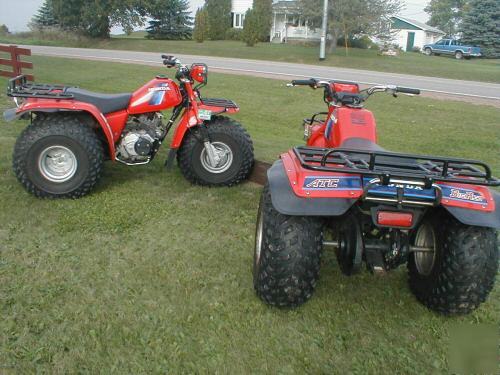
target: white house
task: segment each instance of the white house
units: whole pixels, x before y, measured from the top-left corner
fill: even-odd
[[[270,41],[278,43],[285,43],[289,41],[320,41],[320,29],[316,29],[309,26],[307,20],[300,16],[298,4],[297,0],[281,0],[273,2],[273,15],[272,24],[270,32]],[[232,24],[233,28],[243,28],[245,14],[247,10],[251,8],[253,4],[253,0],[231,0]]]
[[[393,43],[397,44],[399,47],[406,51],[411,51],[414,47],[418,47],[421,49],[426,44],[433,43],[445,36],[444,32],[438,29],[418,21],[399,16],[394,16],[390,18],[392,23],[391,27],[391,31],[394,35],[393,39]]]
[[[248,9],[252,8],[253,4],[253,0],[231,0],[231,4],[232,24],[233,28],[243,28],[245,15]]]

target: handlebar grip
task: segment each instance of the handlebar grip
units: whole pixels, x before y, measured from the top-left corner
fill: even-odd
[[[315,85],[316,81],[317,80],[310,78],[312,79],[304,80],[293,80],[291,81],[292,85],[297,86],[301,85],[306,86],[311,86]]]
[[[407,94],[420,95],[420,90],[418,89],[402,87],[397,86],[396,91],[398,92]]]

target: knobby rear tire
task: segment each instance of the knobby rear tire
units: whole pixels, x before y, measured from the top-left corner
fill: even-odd
[[[79,198],[89,193],[99,180],[102,170],[104,158],[104,151],[102,143],[95,131],[87,125],[80,122],[77,117],[71,115],[53,114],[49,115],[41,114],[35,117],[32,124],[25,128],[16,141],[13,154],[13,170],[17,178],[27,191],[40,198]],[[64,182],[54,182],[46,178],[41,171],[39,159],[43,151],[52,146],[61,146],[70,150],[75,156],[77,163],[76,171],[70,179]]]
[[[303,216],[290,216],[284,215],[275,210],[272,204],[269,188],[266,184],[261,197],[257,222],[256,244],[254,254],[253,278],[255,291],[260,298],[268,304],[280,307],[296,307],[308,301],[313,294],[319,275],[322,250],[322,234],[323,224],[320,218]],[[262,232],[259,239],[259,222],[261,226]]]
[[[417,270],[414,252],[408,261],[409,281],[410,289],[421,303],[433,310],[446,315],[460,315],[470,313],[486,300],[494,285],[499,260],[497,239],[495,230],[488,228],[464,225],[448,215],[444,213],[427,219],[434,230],[436,247],[436,257],[429,275],[423,275]]]

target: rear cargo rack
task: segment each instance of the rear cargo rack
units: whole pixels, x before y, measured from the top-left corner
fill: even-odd
[[[73,99],[73,94],[65,92],[68,86],[51,84],[39,84],[31,82],[27,82],[26,76],[21,75],[8,80],[7,95],[11,97],[34,98]]]
[[[489,186],[500,186],[500,180],[491,176],[491,168],[485,163],[473,160],[406,154],[381,151],[367,151],[344,148],[334,148],[334,149],[299,146],[294,151],[303,167],[310,170],[356,174],[364,176],[372,176],[378,179],[382,185],[388,185],[395,179],[403,179],[422,183],[424,187],[431,188],[435,182],[445,182]]]
[[[237,104],[231,100],[218,98],[202,98],[200,99],[203,105],[212,106],[226,108],[238,108]]]

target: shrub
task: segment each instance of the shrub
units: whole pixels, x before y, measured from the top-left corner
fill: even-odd
[[[197,10],[195,18],[195,23],[193,33],[193,38],[196,42],[201,43],[207,38],[209,34],[208,25],[208,11],[203,7]]]
[[[226,31],[225,38],[227,40],[242,41],[243,35],[243,31],[244,30],[240,29],[231,28]]]
[[[259,27],[259,22],[258,15],[253,9],[249,9],[246,13],[244,27],[242,35],[242,39],[246,44],[246,45],[251,47],[258,43],[260,34]]]
[[[348,47],[354,48],[365,49],[378,48],[376,44],[368,37],[368,36],[364,35],[363,36],[351,37],[350,36],[347,42]],[[337,39],[337,46],[340,46],[345,47],[345,41],[344,37],[342,37]]]
[[[372,48],[375,43],[367,36],[365,35],[349,39],[349,43],[351,47],[363,49],[367,49]]]
[[[83,47],[90,47],[95,45],[95,39],[90,38],[78,33],[60,29],[56,27],[50,27],[37,30],[28,31],[24,32],[19,32],[12,34],[15,38],[26,39],[33,41],[52,41],[65,42],[70,45],[77,45]]]

